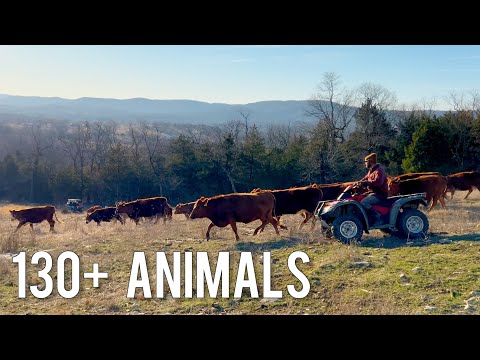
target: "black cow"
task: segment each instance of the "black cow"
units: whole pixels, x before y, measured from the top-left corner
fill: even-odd
[[[118,220],[123,224],[124,224],[122,217],[117,213],[116,212],[116,207],[107,207],[102,209],[98,209],[91,213],[86,216],[86,224],[87,224],[92,221],[96,222],[98,226],[100,226],[100,222],[109,222],[113,219],[117,219]]]

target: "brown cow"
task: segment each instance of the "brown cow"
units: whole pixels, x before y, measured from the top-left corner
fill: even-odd
[[[272,224],[277,234],[279,234],[277,226],[277,222],[273,216],[275,207],[275,198],[271,192],[260,192],[258,193],[236,193],[224,195],[219,195],[209,198],[202,197],[196,201],[193,209],[190,215],[191,219],[204,218],[206,217],[212,221],[207,230],[206,235],[206,240],[210,239],[210,230],[213,226],[224,227],[230,224],[235,234],[236,240],[239,241],[236,222],[249,223],[256,220],[261,220],[262,224],[254,230],[254,236],[269,223]]]
[[[320,184],[317,186],[322,190],[323,194],[323,200],[328,201],[337,199],[340,194],[350,185],[352,185],[356,182],[346,182],[342,183]]]
[[[19,228],[28,223],[33,231],[33,223],[40,223],[45,220],[50,224],[50,231],[54,232],[55,221],[53,220],[53,216],[55,216],[56,220],[60,222],[56,215],[54,206],[49,205],[47,206],[41,206],[19,210],[10,210],[12,221],[17,220],[20,222],[15,230],[15,233]]]
[[[415,173],[408,173],[395,176],[388,177],[388,184],[395,179],[404,180],[417,178],[421,176],[436,175],[438,175],[442,176],[442,174],[438,172],[419,172]]]
[[[158,222],[158,217],[163,217],[166,222],[166,216],[165,216],[167,204],[167,199],[164,197],[154,197],[150,198],[140,199],[134,201],[128,202],[116,202],[116,212],[119,214],[123,213],[127,214],[129,218],[133,219],[137,226],[141,217],[156,217],[155,224]]]
[[[177,214],[184,214],[187,219],[187,220],[191,218],[189,216],[192,211],[195,204],[195,202],[190,202],[188,203],[180,203],[176,205],[174,213]]]
[[[276,218],[279,223],[281,215],[292,214],[303,213],[304,219],[299,226],[300,230],[313,215],[313,213],[319,202],[323,197],[323,193],[317,184],[301,187],[293,187],[288,189],[276,190],[267,190],[255,189],[251,192],[269,191],[274,195],[276,200],[275,211]],[[280,225],[281,228],[286,229],[288,228],[286,226]],[[312,229],[314,224],[313,222]]]
[[[389,196],[401,195],[417,193],[426,193],[426,198],[427,204],[432,199],[432,203],[427,211],[431,211],[434,206],[435,206],[439,200],[443,208],[446,208],[444,199],[444,195],[447,185],[447,178],[439,175],[428,175],[424,176],[421,176],[417,178],[404,180],[396,179],[392,180],[389,187]]]
[[[451,194],[451,199],[453,199],[453,196],[456,190],[463,191],[468,191],[468,192],[464,199],[467,199],[474,189],[475,188],[480,191],[480,172],[474,171],[467,172],[463,172],[452,174],[447,176],[447,188],[445,193],[450,192]]]

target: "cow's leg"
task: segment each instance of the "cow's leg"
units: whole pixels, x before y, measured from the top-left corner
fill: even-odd
[[[453,198],[455,191],[455,189],[453,189],[450,191],[451,195],[450,199],[454,199]]]
[[[269,221],[273,226],[277,235],[280,235],[277,225],[279,225],[277,221],[272,217],[270,217]],[[281,225],[280,226],[281,228]]]
[[[184,215],[186,218],[186,220],[189,220],[190,218],[188,214],[184,214]]]
[[[120,221],[121,224],[124,225],[124,221],[123,221],[122,217],[117,214],[116,216],[115,214],[115,219],[119,221]]]
[[[439,200],[442,206],[442,208],[446,209],[447,208],[444,197],[443,196],[439,196]]]
[[[50,232],[55,232],[54,228],[55,222],[53,219],[48,221],[50,226]],[[32,228],[33,230],[33,225]]]
[[[210,232],[211,228],[215,226],[212,222],[208,227],[206,234],[206,240],[208,241],[210,238]]]
[[[277,235],[280,235],[279,231],[277,226],[279,225],[278,221],[273,217],[271,212],[268,212],[266,215],[265,219],[265,224],[263,224],[263,219],[261,227],[265,227],[267,223],[271,223],[275,230]],[[255,236],[255,231],[254,234]],[[280,226],[281,228],[281,225]]]
[[[467,199],[469,195],[473,192],[473,188],[471,185],[471,188],[470,186],[467,194],[464,199]]]
[[[439,198],[435,195],[432,200],[432,203],[427,211],[428,212],[430,212],[437,203],[438,199]]]
[[[255,236],[258,232],[260,229],[260,232],[263,232],[263,230],[268,222],[267,220],[261,220],[262,222],[260,226],[256,228],[253,234]]]
[[[96,221],[97,225],[97,226],[101,226],[100,221]]]
[[[284,225],[280,224],[280,222],[281,216],[274,217],[272,216],[276,221],[278,225],[281,229],[288,230],[288,227]],[[263,227],[260,231],[261,232],[263,232],[263,228],[264,229]],[[268,220],[268,216],[267,214],[267,218]],[[267,219],[267,223],[269,222]]]
[[[316,223],[316,217],[312,215],[312,223],[310,231],[313,231],[315,227]]]
[[[21,228],[21,227],[27,223],[26,221],[20,221],[18,224],[18,225],[14,232],[18,232],[16,231]]]
[[[304,219],[300,225],[299,226],[298,230],[299,230],[309,221],[312,216],[313,215],[309,212],[304,212],[303,214],[305,218]]]
[[[29,224],[32,232],[34,232],[33,223],[31,223]]]
[[[236,241],[239,241],[240,240],[237,230],[236,222],[233,219],[230,223],[231,226],[233,231],[234,231],[236,239]]]

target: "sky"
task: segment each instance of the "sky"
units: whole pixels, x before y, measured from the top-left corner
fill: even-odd
[[[82,97],[172,99],[189,99],[215,103],[246,104],[252,102],[268,100],[307,100],[314,94],[325,72],[334,72],[338,74],[347,88],[354,88],[365,82],[379,84],[395,93],[399,103],[411,104],[435,99],[437,110],[450,109],[446,98],[451,91],[460,91],[480,90],[480,46],[379,45],[375,46],[357,45],[350,46],[342,45],[289,46],[271,45],[218,45],[172,46],[162,45],[100,46],[59,45],[11,46],[0,45],[0,94],[59,97],[74,99]]]

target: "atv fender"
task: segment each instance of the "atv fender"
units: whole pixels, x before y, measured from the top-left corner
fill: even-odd
[[[335,204],[330,207],[326,213],[322,214],[322,216],[326,214],[327,213],[331,213],[335,211],[339,210],[344,207],[355,208],[359,210],[362,215],[360,219],[361,220],[363,225],[364,225],[364,230],[368,235],[369,231],[369,228],[367,219],[368,219],[367,215],[364,208],[356,201],[352,201],[346,200],[347,201],[342,201],[342,203]],[[346,213],[349,211],[345,211]]]
[[[427,206],[427,202],[425,200],[425,195],[423,194],[419,194],[419,195],[403,199],[401,199],[394,203],[394,204],[391,209],[390,213],[390,217],[389,221],[391,226],[395,226],[398,215],[400,210],[404,205],[409,204],[416,205],[416,209],[421,204],[425,206]]]

